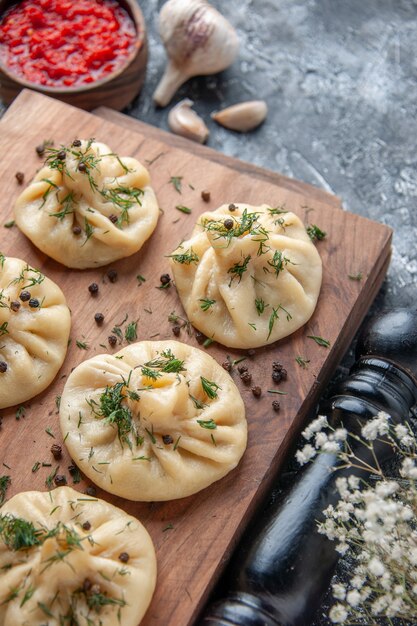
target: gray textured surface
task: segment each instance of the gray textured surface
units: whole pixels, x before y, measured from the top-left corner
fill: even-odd
[[[387,280],[378,300],[378,306],[416,303],[417,290],[417,254],[415,246],[417,230],[417,2],[412,0],[233,0],[222,3],[217,0],[214,4],[237,28],[241,44],[239,57],[233,66],[218,76],[193,79],[183,86],[173,101],[190,96],[195,102],[195,108],[205,119],[211,130],[208,144],[220,151],[316,185],[340,196],[346,209],[392,226],[395,230],[392,262]],[[168,109],[156,110],[152,103],[152,94],[164,67],[165,55],[157,30],[157,15],[163,1],[140,2],[147,23],[151,55],[145,89],[128,110],[130,115],[166,129]],[[243,135],[223,129],[210,120],[209,113],[221,107],[252,98],[265,98],[269,107],[269,115],[264,125],[255,132]]]

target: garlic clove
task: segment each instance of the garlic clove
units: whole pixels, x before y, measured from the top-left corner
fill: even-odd
[[[200,143],[205,143],[209,135],[209,131],[203,120],[192,108],[193,102],[189,99],[184,99],[174,106],[169,113],[168,118],[168,124],[171,131],[177,134]]]
[[[163,6],[159,15],[159,27],[160,35],[167,52],[168,62],[163,76],[154,93],[153,98],[156,104],[160,106],[166,106],[170,101],[177,90],[185,81],[194,76],[214,74],[223,70],[230,66],[237,56],[239,43],[236,31],[221,13],[204,0],[168,0]]]
[[[239,103],[226,108],[211,115],[212,119],[221,125],[229,129],[242,132],[247,132],[254,129],[264,121],[267,115],[268,110],[266,101],[256,100]]]

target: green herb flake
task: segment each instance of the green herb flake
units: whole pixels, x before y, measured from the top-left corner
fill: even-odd
[[[212,418],[208,420],[197,420],[197,423],[203,428],[207,429],[212,430],[217,428],[217,425]]]
[[[128,343],[131,343],[137,340],[137,321],[133,321],[135,322],[130,322],[127,326],[125,330],[125,338]]]
[[[11,482],[11,477],[7,475],[4,475],[0,477],[0,507],[4,504],[6,497],[6,493],[9,486]]]
[[[176,191],[181,194],[182,188],[182,181],[183,177],[181,176],[172,176],[170,179],[169,183],[173,185]]]
[[[296,361],[298,365],[304,369],[307,369],[308,365],[310,362],[310,360],[305,358],[301,356],[297,356],[296,358],[295,356],[295,361]]]
[[[348,274],[348,278],[353,281],[360,281],[363,279],[363,275],[362,272],[358,272],[357,274]]]
[[[55,438],[55,436],[52,431],[50,427],[47,427],[45,430],[46,433],[53,438]]]
[[[331,344],[330,343],[329,341],[319,336],[307,336],[307,337],[312,339],[320,346],[327,348],[329,348]]]
[[[200,308],[204,311],[206,311],[212,306],[216,303],[216,300],[211,299],[207,298],[202,298],[204,299],[199,299],[200,304]]]
[[[137,274],[136,277],[137,282],[139,287],[142,283],[146,282],[146,278],[144,278],[141,274]]]
[[[15,416],[16,420],[20,420],[20,418],[25,417],[26,412],[26,408],[22,405],[17,408]]]
[[[88,344],[85,342],[81,342],[83,341],[76,340],[76,344],[79,349],[86,350],[88,349]]]
[[[307,225],[306,231],[312,241],[321,240],[325,238],[327,233],[321,230],[317,225],[313,224],[308,226]]]
[[[11,220],[3,224],[4,228],[10,229],[11,228],[15,225],[15,221],[13,220]]]
[[[172,254],[167,256],[172,259],[176,262],[182,264],[188,265],[192,264],[198,264],[199,258],[197,254],[193,251],[192,246],[191,248],[181,253]]]
[[[186,206],[182,205],[176,205],[175,208],[181,212],[185,214],[190,214],[192,213],[192,209]]]
[[[219,385],[214,382],[210,381],[205,378],[201,376],[200,375],[201,385],[203,389],[203,390],[210,399],[213,399],[218,397],[217,390],[222,389]]]

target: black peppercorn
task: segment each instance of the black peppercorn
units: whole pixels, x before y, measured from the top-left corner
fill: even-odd
[[[81,140],[77,139],[75,139],[72,144],[73,147],[80,147],[82,144]]]
[[[19,185],[23,184],[24,180],[24,173],[19,171],[17,173],[16,171],[15,177]]]
[[[277,400],[273,400],[272,403],[272,407],[274,411],[278,412],[280,409],[280,402]]]
[[[209,202],[211,196],[210,191],[204,190],[201,192],[201,196],[204,202]]]
[[[66,159],[66,151],[64,150],[62,150],[57,153],[57,159],[62,161]]]
[[[87,167],[85,163],[84,162],[80,162],[78,166],[78,170],[81,172],[85,172],[87,171]]]
[[[110,335],[108,338],[108,342],[110,346],[114,347],[116,345],[117,341],[117,337],[114,335]]]
[[[252,392],[255,397],[260,397],[262,393],[261,387],[259,386],[253,386],[251,389]]]
[[[234,212],[237,208],[232,202],[228,207],[230,212]]]
[[[111,214],[108,219],[114,224],[117,223],[118,219],[117,215]]]
[[[22,291],[19,296],[20,300],[24,302],[30,300],[31,296],[30,292],[28,291]]]
[[[10,309],[15,312],[17,312],[19,310],[21,305],[20,304],[18,301],[12,301],[10,304]]]
[[[99,313],[95,313],[94,318],[94,319],[98,326],[102,324],[104,320],[104,316],[103,314],[98,312]]]
[[[286,380],[287,378],[287,372],[284,368],[281,370],[273,370],[272,375],[272,380],[277,383],[281,382],[282,380]]]
[[[116,282],[118,278],[118,274],[116,270],[112,269],[111,269],[107,272],[107,276],[109,280],[111,283],[115,283]]]
[[[255,355],[256,351],[253,349],[249,349],[247,353],[249,357],[253,357]]]
[[[227,230],[231,230],[233,228],[234,224],[233,220],[229,218],[224,220],[224,226],[226,229]]]
[[[127,552],[123,552],[118,556],[119,560],[123,563],[127,563],[129,560],[129,554]]]
[[[242,365],[238,365],[238,370],[240,374],[241,374],[248,371],[248,369],[247,365],[241,364]]]
[[[173,443],[173,439],[171,435],[163,435],[162,438],[164,444],[167,445],[171,444]]]
[[[90,591],[92,586],[92,583],[87,577],[83,582],[82,588],[83,592],[88,592]]]
[[[245,371],[239,375],[241,379],[244,384],[250,384],[252,380],[252,376],[249,372]]]
[[[45,145],[43,144],[39,144],[41,145],[36,146],[35,150],[39,156],[43,156],[45,151]]]
[[[78,235],[80,235],[82,231],[81,227],[77,225],[74,225],[72,229],[73,234]]]
[[[58,474],[54,476],[54,482],[56,486],[63,486],[67,484],[66,476]]]
[[[88,486],[85,491],[86,494],[92,497],[94,497],[97,495],[97,491],[95,487],[91,485],[92,486]]]
[[[196,340],[199,345],[202,345],[206,339],[206,336],[202,333],[198,331],[196,331],[195,336]]]
[[[166,285],[171,282],[171,278],[169,274],[165,273],[160,276],[160,281],[162,285]]]
[[[8,367],[6,362],[2,361],[0,361],[0,373],[5,373],[7,371]]]
[[[78,468],[73,464],[72,464],[68,466],[68,470],[71,476],[73,476],[77,474],[78,470]]]
[[[230,361],[229,360],[225,360],[222,364],[223,369],[224,369],[229,372],[232,370],[232,365]]]
[[[99,287],[97,283],[91,283],[88,287],[88,289],[91,295],[97,295],[98,291],[99,291]]]
[[[35,298],[31,298],[29,301],[29,306],[32,308],[37,308],[41,305],[40,304],[39,300]]]
[[[87,531],[91,529],[91,523],[88,521],[87,521],[82,524],[82,529]]]
[[[50,449],[51,452],[55,460],[59,460],[62,456],[62,448],[61,446],[57,444],[53,444]]]
[[[172,331],[175,336],[178,337],[180,334],[181,329],[179,325],[175,325],[172,327]]]

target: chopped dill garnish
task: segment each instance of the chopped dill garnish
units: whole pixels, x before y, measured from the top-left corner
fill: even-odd
[[[204,311],[207,311],[214,303],[215,305],[216,300],[211,299],[207,298],[203,298],[205,299],[199,299],[200,304],[200,308]]]
[[[181,212],[186,214],[190,214],[192,213],[192,209],[183,205],[176,205],[175,208]]]
[[[137,321],[133,321],[128,324],[125,330],[125,338],[128,343],[130,343],[136,340],[137,338]]]
[[[312,241],[319,240],[323,240],[326,236],[326,232],[323,231],[316,225],[313,224],[306,227],[306,230],[309,236]]]
[[[326,348],[330,347],[330,342],[327,340],[319,336],[306,336],[309,338],[313,339],[319,346],[326,347]]]
[[[197,264],[199,262],[199,258],[197,254],[191,248],[181,253],[167,255],[168,257],[173,259],[177,263],[189,265],[189,264],[193,263]]]
[[[255,306],[259,316],[263,314],[265,310],[269,305],[270,304],[266,304],[264,300],[261,298],[256,298],[255,301]]]
[[[267,263],[273,270],[277,278],[279,274],[283,270],[285,266],[289,263],[293,264],[289,258],[285,257],[281,251],[276,250],[273,255],[272,259],[268,260]],[[266,274],[272,271],[265,266],[263,269]]]
[[[203,389],[207,396],[211,399],[217,398],[218,397],[217,390],[222,389],[219,385],[214,382],[210,381],[205,378],[201,376],[200,375],[201,384]]]
[[[207,429],[212,430],[217,428],[217,424],[212,420],[214,419],[211,419],[207,420],[197,420],[197,423],[203,428]]]
[[[6,498],[6,493],[9,486],[11,482],[11,477],[7,475],[4,475],[0,477],[0,507],[2,506]]]
[[[308,365],[309,362],[310,364],[310,360],[305,358],[301,356],[296,356],[295,359],[298,365],[304,369],[307,369]]]
[[[176,191],[181,194],[182,186],[182,181],[183,177],[181,176],[172,176],[169,181],[169,183],[173,185]]]
[[[231,275],[229,286],[230,287],[234,279],[238,279],[238,285],[241,281],[242,277],[244,273],[248,268],[248,264],[252,256],[248,255],[239,263],[235,263],[232,267],[228,269],[227,273],[230,273]]]

